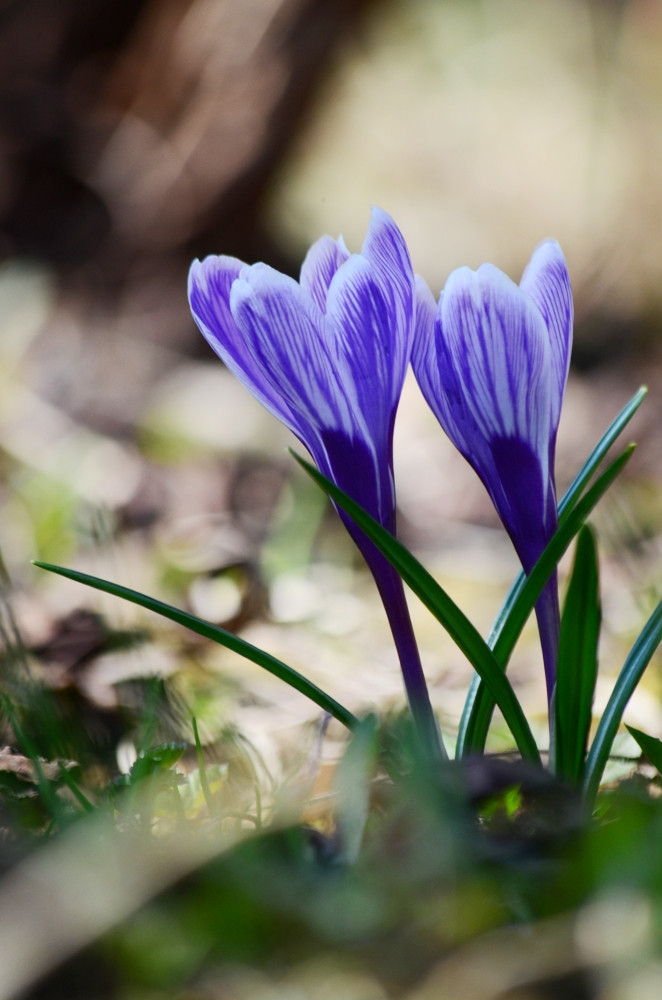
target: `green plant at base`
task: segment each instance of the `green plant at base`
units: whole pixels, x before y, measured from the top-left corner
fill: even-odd
[[[584,522],[630,459],[635,445],[628,446],[584,492],[609,448],[640,405],[646,390],[642,388],[621,412],[584,464],[559,506],[559,527],[528,576],[518,575],[486,641],[438,583],[407,549],[335,484],[293,451],[293,457],[315,482],[357,524],[444,627],[474,667],[481,681],[471,685],[460,729],[457,757],[483,752],[494,705],[498,705],[524,759],[540,765],[540,755],[526,717],[505,673],[510,656],[525,624],[545,586],[574,537],[579,533],[574,569],[563,616],[558,683],[555,695],[553,765],[559,775],[576,784],[584,773],[584,792],[589,802],[594,797],[627,702],[662,637],[662,603],[652,615],[628,657],[583,765],[597,666],[596,652],[599,629],[598,572],[594,536]],[[348,710],[292,668],[227,631],[145,595],[99,578],[38,561],[37,566],[146,607],[231,649],[263,667],[297,689],[352,730],[359,722]]]

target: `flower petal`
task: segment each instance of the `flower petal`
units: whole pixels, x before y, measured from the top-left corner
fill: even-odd
[[[411,362],[414,373],[423,394],[442,426],[457,448],[467,457],[469,447],[462,428],[468,419],[462,390],[458,384],[454,369],[449,363],[444,349],[443,334],[437,316],[441,309],[441,298],[438,306],[426,282],[417,274],[415,289],[415,318]]]
[[[249,344],[233,318],[230,306],[231,288],[246,265],[235,257],[209,255],[202,262],[194,260],[189,271],[188,290],[190,307],[195,320],[204,337],[215,352],[238,379],[268,410],[281,420],[296,434],[300,434],[300,422],[256,360]]]
[[[465,267],[452,273],[447,282],[437,315],[436,335],[440,342],[441,379],[451,370],[455,372],[457,384],[447,386],[452,393],[461,390],[465,407],[475,426],[476,432],[486,439],[515,437],[528,443],[536,455],[548,455],[552,413],[551,392],[548,377],[551,355],[548,333],[539,310],[508,277],[492,265],[484,264],[475,273]]]
[[[309,426],[342,430],[351,435],[356,429],[355,400],[351,398],[352,379],[342,359],[332,354],[325,332],[326,318],[309,295],[291,278],[263,264],[243,269],[240,277],[232,286],[230,301],[232,314],[260,369],[264,372],[278,394],[297,417],[300,436],[309,447]]]
[[[556,378],[556,389],[554,403],[554,422],[558,425],[570,360],[573,329],[573,300],[568,270],[562,250],[556,241],[549,239],[540,244],[534,252],[520,282],[520,289],[537,305],[549,330],[552,353],[553,368]]]
[[[431,291],[422,277],[415,275],[414,328],[412,351],[412,368],[420,370],[423,377],[427,377],[428,372],[432,375],[437,369],[432,358],[436,356],[434,325],[437,308],[437,304]]]
[[[188,287],[190,305],[195,318],[205,337],[216,351],[214,342],[217,338],[223,345],[227,339],[237,336],[236,328],[230,312],[229,300],[232,283],[239,275],[244,266],[243,262],[234,257],[210,255],[201,262],[197,259],[193,261],[189,270]]]
[[[337,241],[333,240],[330,236],[323,236],[310,247],[302,265],[300,275],[300,285],[314,300],[322,312],[326,312],[326,302],[328,290],[332,280],[339,267],[348,259],[350,255],[341,238]]]
[[[356,391],[357,403],[369,426],[371,436],[388,434],[404,380],[408,358],[401,344],[402,330],[398,325],[392,302],[385,299],[380,281],[375,277],[374,268],[366,258],[360,255],[353,255],[337,272],[331,284],[327,301],[328,334],[351,373],[351,378]]]
[[[541,534],[528,529],[536,523],[546,527],[553,504],[553,482],[550,469],[551,407],[547,374],[551,350],[545,325],[540,313],[512,281],[492,265],[483,265],[476,273],[463,267],[449,277],[437,310],[433,336],[429,331],[429,294],[419,282],[418,301],[424,304],[418,324],[411,363],[424,395],[449,437],[481,477],[522,558],[538,545]],[[530,508],[525,518],[520,508],[523,497]],[[531,457],[526,463],[521,460],[524,454]],[[530,484],[540,484],[535,491]]]
[[[417,319],[412,364],[423,393],[447,433],[482,480],[528,574],[557,525],[553,466],[555,437],[563,385],[560,392],[555,353],[546,320],[536,302],[493,265],[482,265],[475,273],[465,267],[451,273],[439,303],[432,336],[430,332],[430,296],[422,282],[417,284]],[[536,606],[550,697],[555,677],[559,622],[557,585],[552,580]]]
[[[406,372],[411,350],[414,278],[410,255],[404,238],[392,218],[379,208],[373,207],[369,226],[361,253],[372,264],[373,274],[381,289],[394,329],[397,333],[394,363],[398,369],[402,364]]]
[[[449,438],[477,472],[492,495],[495,491],[488,484],[498,481],[498,475],[488,442],[477,429],[476,422],[468,407],[465,389],[454,366],[453,358],[446,348],[441,320],[441,299],[437,306],[431,292],[423,280],[417,276],[416,287],[416,316],[414,340],[411,359],[413,371],[424,396]],[[503,496],[499,492],[499,501],[503,503]]]

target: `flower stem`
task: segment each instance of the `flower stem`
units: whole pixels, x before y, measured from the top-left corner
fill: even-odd
[[[432,707],[415,637],[402,581],[398,574],[378,552],[368,562],[376,582],[392,632],[402,671],[409,706],[422,746],[432,762],[439,762],[448,759],[435,714]]]
[[[550,706],[555,685],[560,631],[560,614],[558,594],[557,573],[553,574],[542,593],[536,605],[536,614],[542,650],[547,690],[548,705]]]

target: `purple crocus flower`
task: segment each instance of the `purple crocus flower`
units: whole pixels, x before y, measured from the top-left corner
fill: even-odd
[[[249,266],[230,256],[211,256],[192,264],[189,277],[189,299],[193,316],[211,347],[244,385],[303,442],[320,469],[392,533],[395,528],[395,499],[392,454],[394,420],[411,351],[413,331],[414,278],[406,243],[391,217],[375,208],[361,254],[350,255],[343,242],[324,236],[312,245],[302,266],[299,282],[261,263]],[[341,512],[341,517],[375,577],[395,639],[412,712],[430,748],[440,744],[401,581],[396,572],[353,522]]]
[[[573,322],[572,294],[565,260],[557,242],[548,239],[536,249],[518,287],[502,271],[486,263],[475,272],[464,266],[450,274],[437,306],[426,284],[417,277],[416,324],[412,362],[422,392],[449,437],[481,478],[514,545],[526,573],[530,571],[558,525],[554,473],[555,442],[569,365]],[[555,682],[559,629],[559,607],[556,574],[546,587],[536,607],[549,698]]]

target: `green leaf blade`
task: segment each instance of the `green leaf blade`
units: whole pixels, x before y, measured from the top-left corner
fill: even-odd
[[[584,794],[587,802],[591,803],[597,794],[604,770],[625,709],[648,664],[662,639],[662,601],[660,601],[635,642],[622,668],[613,691],[600,721],[587,758],[584,779]]]
[[[598,667],[598,647],[601,619],[597,554],[594,533],[586,524],[579,532],[575,559],[562,615],[555,700],[555,769],[558,776],[572,784],[577,784],[581,777],[591,721],[592,706]]]
[[[662,741],[626,724],[626,728],[638,744],[643,753],[658,771],[662,775]]]
[[[126,587],[80,572],[40,561],[34,561],[34,565],[90,587],[121,598],[167,618],[235,652],[262,667],[310,699],[348,728],[353,730],[358,724],[358,719],[338,702],[285,663],[232,633],[172,606]]]

